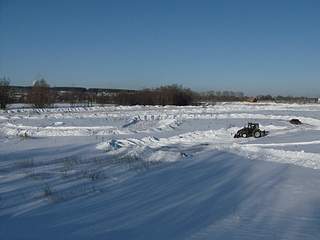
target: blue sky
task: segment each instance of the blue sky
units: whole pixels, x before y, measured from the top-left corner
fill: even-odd
[[[52,86],[73,86],[119,88],[135,88],[154,87],[164,84],[178,83],[196,90],[231,90],[242,91],[249,95],[262,94],[271,94],[320,96],[320,1],[315,0],[265,1],[256,0],[248,1],[244,0],[178,1],[155,1],[149,0],[141,1],[49,0],[0,0],[0,75],[9,77],[12,84],[30,85],[35,78],[45,77]]]

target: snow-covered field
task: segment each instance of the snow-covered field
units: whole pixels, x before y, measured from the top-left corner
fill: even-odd
[[[213,106],[168,107],[146,106],[123,107],[119,106],[40,109],[14,108],[0,112],[0,239],[320,239],[320,105],[257,104],[226,103]],[[234,133],[248,122],[259,122],[262,129],[269,130],[269,135],[262,138],[233,139]],[[304,123],[298,126],[288,123],[291,118],[298,118]]]

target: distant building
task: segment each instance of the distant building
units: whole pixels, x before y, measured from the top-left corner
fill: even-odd
[[[255,97],[247,97],[246,100],[248,102],[255,103],[259,100]]]
[[[10,97],[12,102],[17,103],[23,103],[27,101],[27,97],[29,92],[31,89],[31,87],[17,86],[10,86]]]

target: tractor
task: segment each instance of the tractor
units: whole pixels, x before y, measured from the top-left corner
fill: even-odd
[[[237,131],[237,132],[234,136],[234,138],[245,138],[252,137],[259,138],[267,135],[268,133],[268,132],[264,130],[260,130],[259,125],[258,123],[248,123],[248,125],[241,129]]]

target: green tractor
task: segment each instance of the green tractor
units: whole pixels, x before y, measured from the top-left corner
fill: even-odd
[[[267,135],[268,133],[268,132],[264,130],[260,130],[259,125],[258,123],[248,123],[248,125],[241,129],[237,131],[237,132],[234,136],[234,138],[245,138],[252,137],[259,138]]]

